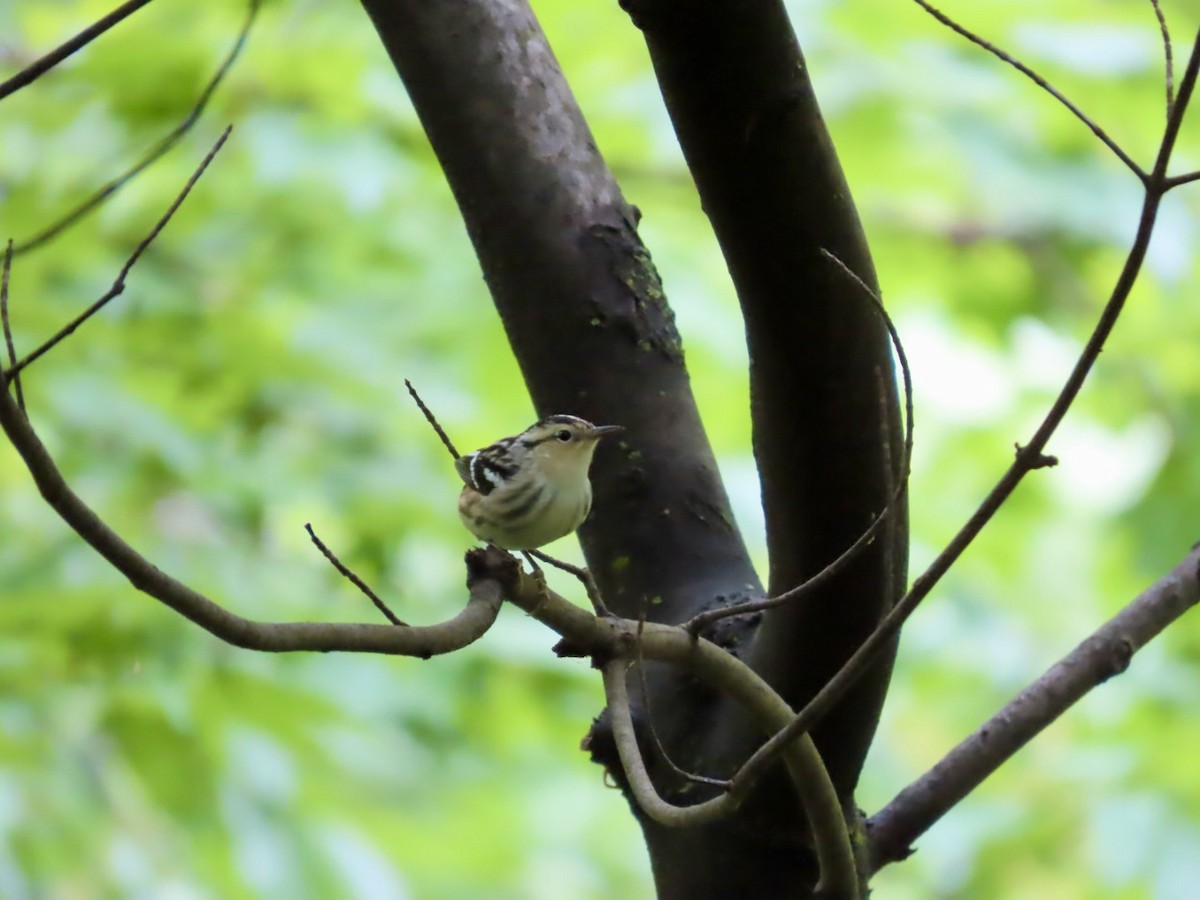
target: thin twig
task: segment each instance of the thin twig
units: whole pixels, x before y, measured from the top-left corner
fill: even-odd
[[[16,362],[15,346],[9,319],[8,304],[10,276],[13,252],[13,243],[10,238],[6,244],[0,281],[0,316],[9,364],[14,366]],[[22,413],[26,413],[26,409],[19,375],[14,375],[13,382],[17,404]]]
[[[51,51],[0,84],[0,100],[30,84],[54,67],[130,15],[148,4],[151,0],[130,0],[88,27],[63,44]]]
[[[78,316],[21,361],[12,365],[6,374],[8,378],[12,378],[30,365],[75,331],[81,325],[98,312],[110,301],[124,292],[126,278],[132,268],[174,215],[228,138],[232,129],[231,124],[224,131],[186,183],[182,190],[146,237],[141,240],[130,257],[126,261],[109,290]]]
[[[575,576],[583,585],[597,615],[606,616],[612,615],[603,600],[598,587],[589,569],[585,567],[578,567],[549,555],[538,549],[523,551],[528,555]]]
[[[907,490],[914,438],[914,406],[911,370],[899,333],[880,296],[837,256],[822,247],[820,252],[854,282],[873,304],[885,324],[901,370],[905,397],[905,437],[903,458],[897,484],[887,504],[855,541],[813,576],[777,596],[725,606],[700,613],[684,623],[683,627],[693,634],[698,634],[713,623],[728,617],[766,610],[798,599],[814,591],[846,568],[875,538],[879,530],[900,502]]]
[[[1169,118],[1174,101],[1174,76],[1172,43],[1168,25],[1159,0],[1150,0],[1160,30],[1164,52],[1165,75],[1166,112]]]
[[[423,401],[409,380],[405,378],[404,383],[414,401],[451,455],[456,461],[460,456],[454,445],[433,414]]]
[[[304,527],[312,541],[331,564],[346,578],[368,597],[380,612],[394,625],[398,626],[409,627],[407,623],[397,617],[382,599],[378,597],[370,587],[356,574],[342,563],[339,558],[318,538],[310,523],[306,523]]]
[[[958,23],[925,0],[913,0],[943,25],[1019,71],[1062,104],[1123,162],[1144,183],[1147,176],[1145,171],[1133,160],[1108,133],[1060,91],[1034,70],[1014,57]]]
[[[1198,31],[1159,149],[1154,168],[1146,180],[1146,191],[1137,232],[1112,292],[1082,352],[1055,401],[1028,444],[1018,447],[1017,457],[970,518],[842,667],[792,720],[788,727],[777,733],[754,752],[734,778],[757,780],[773,764],[788,742],[808,732],[872,664],[880,652],[1011,495],[1027,473],[1045,465],[1045,446],[1074,402],[1111,333],[1138,278],[1155,225],[1162,198],[1171,185],[1165,174],[1200,71],[1200,35]]]
[[[1166,179],[1164,186],[1165,190],[1169,190],[1174,188],[1200,180],[1200,171],[1193,171]]]
[[[1148,189],[1164,193],[1176,184],[1167,179],[1167,170],[1183,120],[1195,88],[1200,65],[1200,29],[1195,36],[1184,74],[1178,86],[1178,94],[1167,120],[1164,134],[1150,179],[1152,183]]]
[[[183,121],[164,137],[132,167],[106,184],[53,224],[17,246],[16,251],[18,255],[40,247],[77,223],[178,144],[200,118],[218,87],[224,79],[243,49],[260,7],[261,0],[248,0],[246,16],[235,42]]]
[[[637,669],[642,700],[645,707],[648,729],[660,756],[677,776],[690,782],[715,787],[727,793],[733,783],[726,779],[719,779],[701,775],[688,771],[677,765],[667,751],[657,731],[651,700],[651,694],[648,688],[645,670],[645,661],[642,643],[646,620],[644,614],[638,619],[637,644]]]
[[[911,844],[1014,754],[1099,684],[1126,669],[1133,654],[1200,601],[1200,544],[1178,566],[1139,595],[1108,622],[1089,636],[913,783],[908,786],[867,822],[870,839],[869,861],[871,872],[909,855]]]

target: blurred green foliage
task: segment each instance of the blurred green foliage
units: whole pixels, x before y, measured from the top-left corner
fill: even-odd
[[[306,521],[411,622],[437,621],[464,602],[453,469],[402,388],[410,376],[462,448],[523,428],[532,412],[447,189],[407,99],[364,15],[351,4],[267,2],[244,55],[195,131],[166,158],[50,246],[17,259],[11,288],[16,343],[27,352],[102,292],[226,123],[236,125],[229,145],[131,277],[127,293],[26,375],[30,413],[69,478],[110,523],[160,565],[241,614],[265,619],[374,620],[374,611],[307,543]],[[623,802],[575,747],[602,699],[594,673],[548,653],[554,636],[510,609],[479,645],[434,662],[343,656],[262,656],[226,647],[130,588],[43,507],[11,447],[0,447],[0,897],[530,898],[648,896],[648,861]],[[1140,192],[1130,174],[1049,97],[905,2],[795,2],[793,16],[915,370],[918,432],[912,491],[914,569],[930,558],[972,510],[1052,397],[1107,293],[1135,224]],[[1169,198],[1141,284],[1092,382],[1051,448],[1063,465],[1034,474],[908,627],[882,729],[862,782],[860,804],[874,810],[1200,539],[1200,330],[1197,185]],[[1031,745],[920,841],[918,856],[877,878],[881,897],[1187,898],[1200,878],[1199,634],[1194,613]],[[763,561],[737,304],[664,115],[640,37],[614,5],[543,0],[536,7],[608,160],[645,218],[642,229],[677,311],[696,391],[743,528]],[[242,3],[182,4],[160,0],[0,107],[0,237],[29,238],[179,123],[237,33]],[[1161,43],[1149,3],[985,1],[949,9],[1044,72],[1148,165],[1164,120]],[[10,73],[108,10],[107,0],[0,4],[0,72]],[[1167,0],[1183,55],[1200,10]],[[1195,115],[1181,146],[1181,165],[1200,165]]]

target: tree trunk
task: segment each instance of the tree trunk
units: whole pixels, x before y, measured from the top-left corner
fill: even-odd
[[[763,594],[731,514],[691,393],[680,341],[656,272],[636,232],[636,213],[621,197],[529,7],[521,0],[363,0],[445,169],[536,408],[542,413],[567,412],[628,429],[620,447],[601,448],[593,472],[596,511],[581,533],[585,554],[610,607],[619,615],[677,624],[700,611]],[[775,593],[808,578],[855,540],[887,503],[900,454],[899,419],[886,332],[871,303],[818,252],[825,247],[873,284],[865,242],[783,9],[776,3],[705,2],[689,4],[685,16],[658,0],[626,4],[646,38],[670,113],[739,292],[749,339],[755,450],[762,478],[771,559],[770,590]],[[904,586],[906,529],[900,512],[842,577],[801,602],[763,615],[726,621],[711,636],[749,661],[796,708],[812,695],[874,625]],[[661,897],[798,897],[810,892],[816,876],[795,791],[766,783],[732,821],[689,831],[667,830],[640,815]],[[647,685],[657,732],[679,766],[706,774],[725,776],[762,738],[740,711],[719,703],[676,670],[652,669]],[[814,735],[847,808],[876,723],[891,666],[884,660],[828,715]],[[706,796],[681,783],[651,754],[652,771],[663,794],[680,804]],[[591,735],[593,755],[615,772],[620,771],[603,718]],[[646,709],[639,699],[635,714],[644,726]]]

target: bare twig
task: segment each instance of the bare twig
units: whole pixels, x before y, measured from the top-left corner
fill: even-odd
[[[905,402],[905,439],[902,463],[896,487],[887,504],[855,541],[819,571],[803,582],[776,596],[721,607],[699,613],[682,625],[690,632],[697,635],[714,622],[733,616],[766,610],[789,602],[793,602],[817,589],[847,567],[861,551],[871,544],[881,527],[900,502],[907,489],[913,447],[914,425],[914,408],[911,372],[907,357],[897,329],[879,295],[839,258],[822,247],[820,253],[853,281],[874,305],[888,331],[902,374]]]
[[[82,313],[61,329],[51,338],[19,362],[12,365],[5,374],[10,379],[26,368],[71,334],[81,325],[105,306],[110,301],[123,293],[126,287],[125,280],[132,268],[174,215],[228,138],[232,129],[231,124],[224,131],[189,179],[182,190],[146,237],[141,240],[130,257],[126,261],[111,287]]]
[[[130,15],[148,4],[151,0],[129,0],[64,43],[0,84],[0,100],[30,84],[54,67]]]
[[[1200,171],[1194,171],[1167,178],[1165,184],[1165,189],[1168,190],[1200,180]]]
[[[169,151],[189,132],[203,113],[215,92],[240,54],[259,10],[261,0],[248,0],[246,16],[235,42],[226,56],[195,102],[185,119],[155,145],[132,167],[106,184],[54,223],[17,246],[16,253],[21,254],[40,247],[77,223]]]
[[[404,383],[414,401],[453,458],[457,460],[461,457],[454,445],[433,414],[420,397],[416,390],[409,380],[405,379]]]
[[[715,787],[727,792],[733,784],[730,780],[714,778],[697,774],[686,770],[676,764],[666,749],[657,731],[652,705],[651,693],[648,688],[645,670],[645,661],[642,649],[642,639],[646,621],[644,614],[639,617],[637,637],[638,641],[638,653],[636,663],[642,700],[645,710],[645,717],[648,729],[660,756],[676,775],[690,782]]]
[[[1163,195],[1171,187],[1165,173],[1200,71],[1200,34],[1198,30],[1186,70],[1180,82],[1177,101],[1168,120],[1153,170],[1146,180],[1146,191],[1137,231],[1121,271],[1097,323],[1057,398],[1028,444],[1019,447],[1013,463],[958,532],[843,666],[781,732],[776,733],[749,758],[734,779],[756,780],[773,764],[789,741],[808,732],[870,666],[880,652],[1011,495],[1026,474],[1046,464],[1045,446],[1073,403],[1111,333],[1140,272],[1154,228]]]
[[[935,19],[954,32],[1016,69],[1053,97],[1066,108],[1104,144],[1144,183],[1148,175],[1120,146],[1108,133],[1060,91],[1034,70],[1011,55],[958,23],[925,0],[913,0]]]
[[[1167,170],[1184,117],[1196,85],[1197,71],[1200,67],[1200,30],[1194,38],[1188,62],[1178,86],[1178,94],[1168,117],[1163,137],[1151,176],[1153,183],[1148,189],[1164,193],[1176,184],[1167,178]]]
[[[310,524],[306,523],[304,527],[312,541],[331,564],[346,578],[368,597],[380,612],[394,625],[398,626],[409,627],[407,623],[397,617],[390,609],[359,576],[343,564],[338,558],[318,537]]]
[[[9,285],[13,251],[13,243],[11,239],[6,242],[2,271],[0,275],[0,323],[2,327],[8,360],[10,365],[15,365],[16,361],[15,349],[8,310]],[[25,404],[19,375],[15,375],[12,379],[18,406],[22,413],[26,412]],[[4,366],[0,364],[0,371]]]
[[[870,863],[872,871],[909,856],[913,842],[1021,748],[1095,687],[1126,669],[1133,654],[1200,601],[1200,545],[1196,546],[1182,563],[1132,601],[1121,612],[1087,638],[917,780],[907,787],[867,822],[871,844]]]
[[[1162,9],[1159,0],[1150,0],[1154,13],[1160,29],[1164,53],[1164,75],[1166,99],[1166,113],[1169,118],[1174,101],[1174,75],[1173,52],[1169,28]]]

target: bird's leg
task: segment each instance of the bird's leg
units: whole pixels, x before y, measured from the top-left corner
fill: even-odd
[[[535,559],[526,551],[520,551],[524,557],[529,563],[532,569],[532,575],[537,583],[540,596],[540,599],[535,608],[529,611],[529,615],[536,615],[549,596],[549,591],[544,572]]]
[[[538,550],[524,552],[526,557],[536,569],[536,564],[531,556],[573,575],[582,582],[597,615],[607,617],[613,617],[604,602],[590,570],[585,567],[578,567],[550,556]]]
[[[538,551],[520,551],[522,555],[530,565],[533,575],[544,583],[545,579],[544,573],[536,560],[533,554]]]

